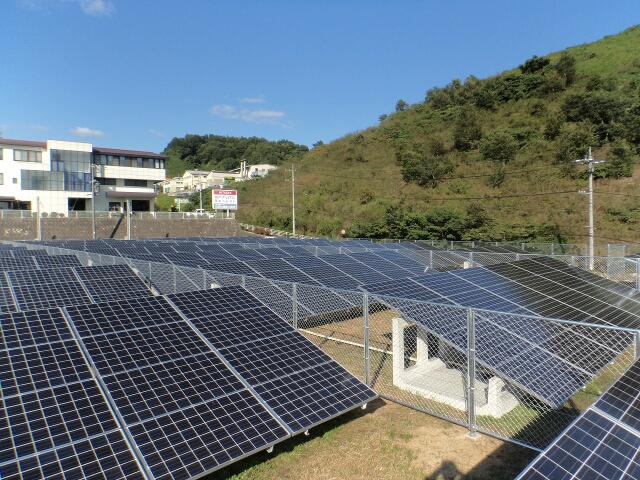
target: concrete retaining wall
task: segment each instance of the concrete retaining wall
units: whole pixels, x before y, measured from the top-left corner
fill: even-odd
[[[139,219],[133,218],[131,222],[131,238],[170,237],[203,236],[214,237],[244,236],[248,234],[242,230],[236,220],[230,219],[173,219],[169,220]],[[93,239],[92,218],[75,219],[65,218],[42,218],[41,223],[43,240],[57,239]],[[0,240],[37,240],[37,219],[33,218],[6,218],[0,220]],[[97,218],[96,223],[97,238],[110,238],[125,239],[127,230],[126,218]]]

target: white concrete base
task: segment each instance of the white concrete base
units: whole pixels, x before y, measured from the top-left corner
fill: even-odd
[[[447,368],[446,364],[438,358],[428,358],[428,350],[426,334],[423,330],[418,329],[416,364],[404,369],[404,329],[408,324],[403,318],[393,318],[393,382],[396,387],[438,402],[446,404],[463,411],[467,411],[467,379],[465,373],[455,368]],[[476,380],[475,384],[476,392],[476,415],[487,415],[499,418],[514,409],[519,403],[511,393],[504,391],[504,381],[498,377],[491,377],[487,383]]]

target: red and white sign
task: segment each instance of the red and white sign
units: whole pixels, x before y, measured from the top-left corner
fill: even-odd
[[[213,202],[213,210],[237,210],[238,206],[238,199],[236,190],[213,190],[212,200]]]

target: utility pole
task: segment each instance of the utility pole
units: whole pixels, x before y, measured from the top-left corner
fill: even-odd
[[[589,270],[594,270],[594,229],[593,206],[593,182],[594,164],[602,164],[606,162],[594,159],[591,150],[590,146],[586,157],[582,159],[574,160],[575,163],[580,164],[588,164],[588,192],[580,191],[578,193],[588,194],[589,216],[589,262]]]
[[[96,202],[96,194],[99,193],[100,188],[100,184],[95,178],[95,170],[96,166],[93,162],[93,155],[91,161],[91,183],[92,205],[92,217],[93,237],[94,241],[97,237],[96,218],[95,200]]]
[[[296,237],[296,233],[295,210],[295,170],[294,165],[292,162],[292,167],[290,170],[286,168],[286,171],[291,171],[292,193],[292,217],[293,235],[294,239]]]

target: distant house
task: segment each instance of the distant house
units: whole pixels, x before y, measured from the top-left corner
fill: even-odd
[[[277,167],[273,165],[267,164],[259,164],[257,165],[246,165],[239,167],[241,168],[234,169],[229,172],[239,176],[239,181],[261,177],[265,176],[271,171],[277,169]]]
[[[182,183],[184,190],[195,190],[201,188],[206,188],[206,178],[210,172],[199,170],[186,170],[182,177]]]
[[[180,192],[184,190],[183,177],[175,177],[170,179],[168,177],[166,180],[157,183],[157,190],[163,193],[173,195]]]

